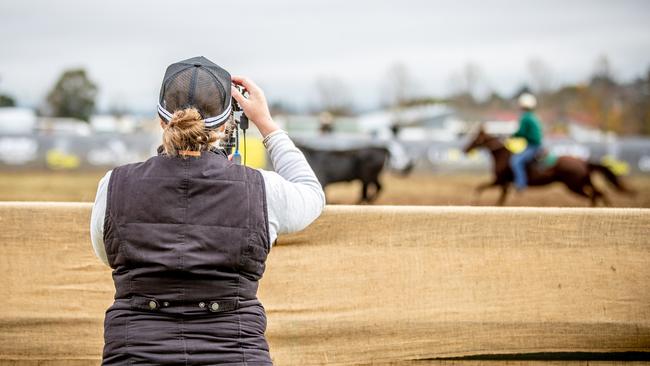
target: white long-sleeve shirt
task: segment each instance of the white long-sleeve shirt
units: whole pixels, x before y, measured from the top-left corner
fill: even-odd
[[[301,151],[296,147],[285,131],[277,130],[268,135],[264,140],[271,162],[275,171],[268,171],[259,169],[264,179],[267,203],[270,246],[274,243],[279,234],[289,233],[299,231],[305,228],[321,214],[325,205],[325,197],[322,187]],[[108,184],[112,171],[108,171],[99,183],[97,192],[91,215],[90,229],[92,245],[98,258],[108,265],[103,238]]]

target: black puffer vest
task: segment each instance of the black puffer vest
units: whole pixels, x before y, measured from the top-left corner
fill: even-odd
[[[109,182],[104,229],[104,242],[116,289],[115,302],[107,312],[105,322],[104,364],[261,365],[271,364],[264,332],[267,324],[264,310],[256,297],[258,282],[263,274],[269,247],[268,220],[263,178],[259,171],[230,163],[221,150],[203,151],[200,157],[171,157],[161,154],[141,163],[125,165],[114,169]]]

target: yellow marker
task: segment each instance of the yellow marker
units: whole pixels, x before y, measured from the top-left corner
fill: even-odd
[[[80,160],[78,156],[71,154],[67,154],[61,150],[53,149],[47,151],[46,158],[47,166],[53,169],[74,169],[78,168],[80,164]]]
[[[477,160],[480,156],[477,150],[475,149],[471,149],[467,154],[468,158],[471,160]]]
[[[629,164],[625,161],[619,160],[610,155],[606,155],[602,157],[601,162],[604,166],[608,167],[614,174],[618,176],[625,175],[629,174],[630,170]]]
[[[507,139],[506,139],[504,143],[505,147],[511,152],[515,154],[517,154],[521,152],[526,148],[527,144],[526,140],[523,138],[516,137],[512,137]]]

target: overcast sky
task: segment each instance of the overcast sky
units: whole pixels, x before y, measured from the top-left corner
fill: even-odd
[[[100,87],[99,106],[104,109],[114,104],[123,104],[134,110],[153,112],[165,67],[172,62],[202,54],[233,73],[248,75],[264,87],[269,98],[300,107],[317,102],[315,84],[317,79],[334,76],[346,83],[355,102],[366,108],[378,104],[389,65],[403,62],[416,80],[418,94],[444,95],[452,89],[452,81],[469,61],[479,65],[489,86],[503,93],[511,93],[529,79],[528,64],[530,59],[539,58],[549,65],[555,83],[574,82],[587,79],[600,55],[608,56],[615,76],[626,81],[646,71],[650,65],[650,1],[565,1],[406,1],[273,1],[269,0],[223,1],[173,1],[3,0],[0,4],[0,91],[14,96],[21,105],[39,105],[63,69],[83,66]]]

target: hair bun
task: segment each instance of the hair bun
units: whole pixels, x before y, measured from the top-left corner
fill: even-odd
[[[194,108],[186,108],[188,109],[179,110],[174,113],[163,133],[163,146],[166,154],[172,156],[178,155],[178,150],[186,150],[195,151],[208,150],[211,144],[217,141],[217,133],[207,129],[200,113]]]
[[[174,113],[168,125],[186,125],[190,123],[197,122],[203,124],[202,117],[196,108],[186,108],[188,109],[179,110]]]

